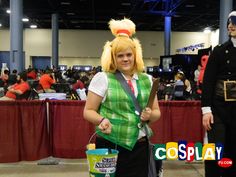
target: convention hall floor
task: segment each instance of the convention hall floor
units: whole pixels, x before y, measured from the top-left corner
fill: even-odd
[[[0,163],[0,177],[89,177],[87,164],[85,159],[78,160],[74,160],[60,159],[58,165],[44,165],[54,161],[55,163],[54,159],[50,160],[45,160],[41,161],[43,165],[37,165],[37,162],[30,162],[8,163]],[[165,177],[204,177],[203,163],[192,163],[190,164],[185,162],[175,161],[164,161],[164,171],[162,176]]]

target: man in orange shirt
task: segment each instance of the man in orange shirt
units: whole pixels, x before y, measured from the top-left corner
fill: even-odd
[[[55,93],[56,91],[52,89],[51,90],[51,85],[56,82],[55,81],[54,74],[50,71],[46,71],[45,74],[44,74],[40,77],[39,84],[41,85],[45,92],[50,93]]]
[[[31,79],[36,80],[37,78],[37,74],[35,69],[29,69],[27,75],[28,79]]]
[[[25,93],[26,91],[30,89],[30,87],[28,83],[27,82],[27,76],[26,72],[24,72],[20,73],[17,77],[17,83],[8,87],[8,91],[7,91],[5,96],[1,97],[0,100],[16,100],[17,95],[21,95]]]

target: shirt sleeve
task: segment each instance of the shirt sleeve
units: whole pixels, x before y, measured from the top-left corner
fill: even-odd
[[[106,94],[108,87],[108,80],[107,76],[105,72],[100,72],[96,74],[91,81],[89,86],[88,90],[104,98]]]
[[[202,114],[211,113],[212,111],[211,112],[211,107],[203,107],[201,108],[202,110]]]

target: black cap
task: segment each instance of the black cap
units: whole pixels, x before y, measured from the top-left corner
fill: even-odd
[[[233,23],[231,24],[236,25],[236,11],[232,11],[229,15],[228,17],[227,26],[229,23]]]

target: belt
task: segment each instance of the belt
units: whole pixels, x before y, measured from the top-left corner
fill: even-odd
[[[146,142],[147,141],[147,137],[145,136],[137,140],[137,142]]]
[[[216,87],[215,92],[216,96],[218,96],[223,97],[225,101],[236,101],[236,81],[234,80],[218,80],[216,83]]]

